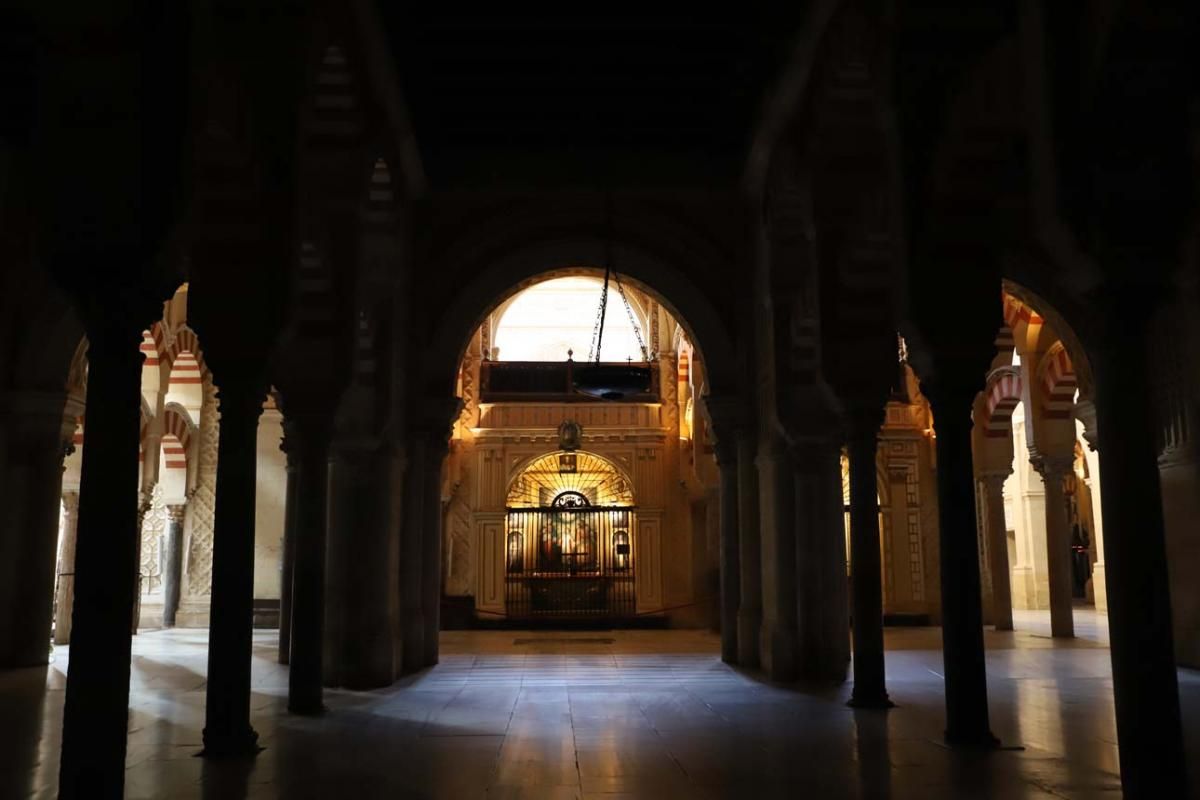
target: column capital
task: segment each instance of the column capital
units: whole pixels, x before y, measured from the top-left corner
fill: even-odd
[[[169,521],[176,523],[182,523],[184,519],[186,511],[186,504],[173,504],[165,506]]]
[[[72,515],[77,513],[79,505],[79,493],[75,491],[62,492],[62,497],[61,501],[66,515]]]
[[[238,418],[252,420],[256,423],[263,410],[263,403],[267,395],[268,385],[264,374],[257,373],[227,371],[223,376],[214,375],[216,395],[222,426],[226,425],[232,418]]]
[[[745,403],[735,395],[705,395],[701,398],[708,417],[714,429],[728,430],[730,436],[738,428],[745,425],[750,415],[746,413]]]
[[[714,431],[713,451],[718,467],[723,469],[726,468],[732,469],[736,466],[737,458],[737,440],[734,436],[720,435]]]
[[[1076,402],[1072,412],[1074,417],[1083,425],[1082,437],[1092,451],[1098,452],[1099,442],[1097,416],[1095,402],[1091,399],[1080,398]]]
[[[979,473],[978,479],[990,489],[1000,490],[1008,479],[1012,474],[1012,469],[1006,470],[987,470]]]
[[[1056,477],[1062,478],[1071,473],[1074,467],[1074,455],[1041,454],[1031,449],[1030,462],[1034,469],[1045,479]]]

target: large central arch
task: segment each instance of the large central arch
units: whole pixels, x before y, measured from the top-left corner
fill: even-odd
[[[454,385],[455,374],[471,335],[493,309],[527,286],[554,277],[572,274],[602,274],[606,244],[600,237],[582,236],[541,241],[514,248],[482,265],[466,283],[455,287],[452,297],[436,320],[425,356],[426,385],[435,393],[448,392]],[[680,322],[707,362],[710,394],[730,393],[737,383],[737,361],[730,315],[720,313],[716,304],[682,269],[641,247],[616,240],[610,245],[614,268],[663,305]]]

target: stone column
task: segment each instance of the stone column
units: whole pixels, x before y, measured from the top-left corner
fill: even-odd
[[[54,643],[60,645],[69,644],[71,639],[72,618],[75,593],[74,589],[79,496],[78,492],[66,492],[62,494],[63,520],[62,547],[59,560]]]
[[[715,454],[719,472],[719,571],[721,655],[723,661],[733,664],[740,663],[738,614],[741,596],[740,585],[740,554],[738,520],[738,481],[736,440],[726,430],[718,431],[715,443]]]
[[[859,412],[852,415],[849,448],[851,570],[853,593],[853,693],[848,705],[859,708],[887,708],[892,706],[886,690],[883,623],[882,567],[880,553],[878,488],[876,460],[879,428],[882,423],[881,409],[875,412]]]
[[[323,712],[323,651],[329,479],[329,458],[332,423],[331,415],[320,412],[292,412],[284,405],[288,417],[288,436],[297,458],[296,477],[297,494],[292,589],[292,600],[288,710],[300,714],[317,714]]]
[[[845,680],[850,657],[850,641],[840,460],[840,446],[832,440],[798,441],[792,448],[794,525],[796,570],[795,575],[798,642],[797,672],[799,677],[817,682],[840,684]]]
[[[436,665],[439,657],[440,611],[442,596],[442,543],[443,511],[441,497],[443,467],[449,444],[447,435],[435,432],[426,433],[424,476],[423,528],[421,546],[422,561],[421,596],[424,629],[422,638],[423,650],[422,660],[424,666]]]
[[[1115,706],[1122,784],[1126,797],[1169,797],[1164,788],[1187,786],[1170,602],[1160,480],[1148,391],[1145,344],[1136,318],[1114,311],[1094,356],[1099,449],[1104,458],[1101,482],[1106,556],[1108,605]],[[1138,303],[1122,303],[1121,310],[1140,308]]]
[[[1045,491],[1045,504],[1047,559],[1052,636],[1060,638],[1074,637],[1071,563],[1071,537],[1063,485],[1064,478],[1072,470],[1073,458],[1069,456],[1051,456],[1036,454],[1031,457],[1031,462],[1042,478]]]
[[[122,787],[125,773],[131,646],[130,621],[133,613],[138,533],[136,529],[141,366],[140,327],[122,331],[93,331],[89,338],[87,428],[80,487],[70,658],[64,707],[59,787],[60,797],[93,797],[98,787]]]
[[[743,667],[757,667],[760,662],[760,633],[762,625],[762,569],[760,548],[758,475],[755,460],[757,448],[757,432],[752,425],[747,424],[737,427],[737,514],[740,578],[740,598],[737,617],[737,663]]]
[[[941,590],[943,623],[942,627],[947,723],[945,737],[949,744],[975,747],[994,747],[997,741],[990,731],[984,653],[975,492],[972,460],[970,410],[977,390],[972,380],[961,380],[946,386],[929,386],[926,394],[933,408],[936,438]]]
[[[167,530],[165,551],[163,628],[175,627],[181,592],[183,537],[183,527],[186,511],[186,504],[167,505]]]
[[[147,487],[143,484],[143,488],[139,491],[135,527],[137,534],[137,545],[134,556],[135,561],[134,580],[134,595],[135,599],[131,621],[131,633],[136,635],[140,625],[141,599],[144,589],[144,583],[145,577],[142,573],[141,566],[144,530],[146,521],[146,516],[150,509],[152,487]]]
[[[286,457],[286,476],[283,544],[281,558],[281,580],[278,654],[277,659],[279,664],[288,664],[290,659],[294,567],[295,563],[295,533],[298,521],[299,484],[297,478],[297,459],[295,450],[285,430],[285,436],[281,447]]]
[[[780,435],[769,433],[767,439],[761,443],[756,461],[759,475],[761,551],[763,570],[763,621],[761,639],[761,662],[771,680],[783,682],[793,680],[797,674],[798,639],[797,618],[795,509],[795,483],[792,459]]]
[[[985,507],[984,522],[990,557],[988,566],[991,574],[992,592],[992,619],[996,630],[1013,630],[1011,584],[1007,542],[1007,527],[1004,509],[1003,487],[1008,477],[1007,473],[991,472],[982,474],[980,481],[984,487]]]
[[[266,388],[256,377],[229,370],[227,374],[216,374],[220,416],[214,524],[206,721],[203,733],[204,755],[212,757],[245,756],[258,753],[258,735],[250,725],[250,700],[257,439],[256,432]]]
[[[329,524],[326,575],[325,685],[361,690],[390,686],[396,678],[399,654],[394,633],[398,604],[395,594],[399,581],[398,536],[391,507],[396,501],[390,490],[388,455],[383,441],[369,436],[351,436],[341,431],[335,435],[330,464]]]
[[[7,500],[13,523],[7,534],[7,546],[0,540],[1,557],[11,560],[9,573],[4,586],[7,620],[0,620],[0,668],[36,666],[48,663],[55,592],[58,534],[62,503],[63,460],[67,448],[63,420],[66,395],[60,392],[14,394],[10,408],[11,438],[9,442],[10,471],[6,477]],[[0,529],[0,538],[7,533]]]
[[[422,535],[424,523],[425,475],[427,468],[424,436],[410,436],[408,466],[404,474],[403,524],[401,549],[402,595],[402,652],[404,671],[411,672],[423,668],[425,653],[424,644],[425,624],[422,612],[422,592],[423,552]]]

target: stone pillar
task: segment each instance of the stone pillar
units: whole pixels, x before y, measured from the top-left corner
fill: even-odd
[[[1094,560],[1092,567],[1092,592],[1096,611],[1107,611],[1107,590],[1102,495],[1099,477],[1100,471],[1098,455],[1089,444],[1086,454],[1090,476],[1085,483],[1092,499]]]
[[[1013,630],[1011,584],[1007,542],[1007,527],[1004,509],[1003,487],[1008,477],[1006,473],[992,472],[982,474],[980,481],[983,486],[985,502],[984,522],[990,557],[988,566],[990,571],[992,587],[992,619],[996,630]]]
[[[11,559],[11,569],[4,588],[8,628],[0,620],[0,668],[36,666],[48,663],[54,602],[59,522],[61,514],[63,461],[65,453],[63,415],[66,397],[62,392],[16,394],[11,401],[12,437],[9,442],[10,471],[6,477],[6,491],[14,524],[7,534],[10,538],[6,546],[0,541],[1,558]]]
[[[719,474],[719,569],[721,657],[727,663],[735,664],[740,663],[738,615],[741,596],[740,553],[738,522],[738,472],[736,440],[726,430],[716,432],[715,453]]]
[[[439,657],[440,611],[442,597],[442,543],[443,511],[441,497],[443,467],[449,444],[447,435],[435,432],[426,433],[424,472],[423,528],[421,540],[421,603],[423,612],[422,661],[424,666],[436,665]]]
[[[850,657],[850,641],[840,460],[840,446],[832,440],[798,441],[792,448],[795,561],[795,582],[798,640],[797,675],[807,680],[838,684],[845,680]]]
[[[409,466],[404,475],[403,521],[400,568],[402,573],[402,653],[404,669],[408,673],[424,667],[424,644],[425,624],[422,612],[422,590],[423,554],[422,535],[424,524],[425,474],[427,467],[424,436],[411,436],[409,442]]]
[[[60,797],[94,797],[98,787],[123,787],[127,737],[131,639],[130,626],[133,611],[138,533],[136,529],[141,366],[140,327],[122,331],[93,331],[89,337],[87,429],[80,488],[70,658],[64,707],[59,789]]]
[[[1073,458],[1069,456],[1050,456],[1037,454],[1031,458],[1031,462],[1042,478],[1045,491],[1045,506],[1047,557],[1052,637],[1069,638],[1074,637],[1071,563],[1071,537],[1063,485],[1064,478],[1072,470]]]
[[[1116,719],[1122,784],[1126,797],[1169,797],[1168,788],[1187,786],[1173,637],[1160,480],[1149,399],[1145,344],[1136,318],[1114,312],[1094,355],[1099,449],[1104,458],[1101,482],[1106,554],[1113,555],[1107,563],[1107,591]],[[1122,304],[1121,309],[1138,308],[1136,303]]]
[[[328,512],[330,442],[332,434],[331,415],[320,412],[292,412],[284,402],[287,416],[289,446],[296,452],[296,519],[294,531],[294,564],[293,568],[288,711],[300,714],[320,714],[323,710],[323,660],[325,601],[325,578]]]
[[[797,616],[795,511],[795,483],[792,459],[780,435],[769,433],[767,440],[761,443],[756,461],[759,475],[761,551],[763,570],[763,620],[761,638],[761,662],[771,680],[783,682],[793,680],[797,674],[798,639]]]
[[[297,477],[297,459],[295,449],[289,440],[285,430],[285,436],[281,447],[286,457],[286,474],[283,545],[281,559],[281,580],[278,652],[277,661],[281,664],[288,664],[290,659],[293,588],[295,557],[295,533],[298,522],[299,484]]]
[[[760,662],[760,633],[762,626],[762,569],[760,548],[758,475],[755,461],[757,446],[757,432],[750,424],[737,427],[737,514],[740,578],[740,600],[737,617],[737,663],[743,667],[757,667]]]
[[[59,560],[54,643],[58,645],[69,644],[71,639],[72,618],[75,593],[74,589],[79,496],[78,492],[66,492],[62,494],[63,518],[62,546]]]
[[[203,733],[204,755],[212,757],[245,756],[258,753],[258,736],[250,724],[250,700],[257,437],[256,431],[266,389],[256,377],[229,370],[228,374],[217,374],[220,419],[214,524],[206,721]]]
[[[397,673],[399,652],[394,634],[400,566],[397,532],[391,507],[396,500],[390,491],[389,466],[384,443],[370,436],[350,436],[340,431],[335,437],[330,464],[329,526],[326,575],[325,685],[361,690],[385,687],[393,683]]]
[[[145,576],[141,570],[143,539],[147,513],[150,512],[152,488],[144,485],[139,492],[135,525],[137,533],[137,545],[134,556],[135,561],[134,580],[134,595],[135,599],[131,621],[131,633],[136,635],[140,624],[141,604],[141,597],[144,591]]]
[[[183,527],[186,511],[186,505],[180,504],[167,506],[167,530],[165,550],[163,628],[175,627],[181,592],[183,537]]]
[[[930,386],[926,392],[933,408],[936,438],[943,649],[947,720],[945,736],[949,744],[976,747],[993,747],[997,741],[990,731],[984,651],[975,494],[972,462],[970,409],[977,390],[972,381],[964,380],[947,386]]]
[[[883,626],[882,570],[880,554],[878,489],[876,457],[878,444],[878,430],[882,422],[882,414],[859,412],[852,416],[849,447],[851,570],[853,593],[853,693],[848,705],[860,708],[887,708],[892,706],[886,690]]]

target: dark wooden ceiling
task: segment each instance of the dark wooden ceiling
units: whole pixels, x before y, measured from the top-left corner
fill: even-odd
[[[601,180],[628,170],[667,180],[690,172],[703,181],[738,175],[753,127],[771,80],[793,40],[801,3],[784,10],[702,10],[702,5],[677,13],[604,11],[536,14],[505,10],[474,12],[450,5],[438,10],[385,1],[379,5],[427,171],[433,183],[472,174],[491,175],[525,169],[545,177]]]

